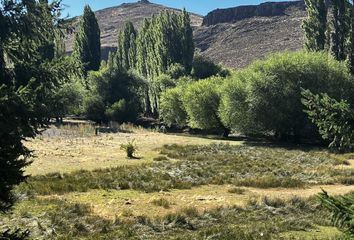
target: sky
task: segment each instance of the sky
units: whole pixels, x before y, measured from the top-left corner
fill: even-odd
[[[205,15],[209,12],[215,9],[220,8],[226,8],[233,7],[241,5],[252,5],[261,3],[267,0],[150,0],[150,2],[164,5],[170,7],[181,9],[186,8],[190,12],[196,13],[201,15]],[[84,6],[88,3],[94,11],[113,6],[117,6],[123,3],[135,2],[138,0],[63,0],[63,2],[66,6],[66,9],[64,11],[64,16],[68,15],[71,17],[77,16],[82,14]],[[281,0],[270,0],[273,1],[283,1]]]

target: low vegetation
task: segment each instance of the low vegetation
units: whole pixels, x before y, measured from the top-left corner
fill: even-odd
[[[62,194],[75,191],[84,192],[94,189],[131,189],[150,192],[173,189],[186,189],[196,186],[211,184],[232,184],[236,186],[241,186],[265,188],[274,188],[279,187],[296,188],[316,184],[333,184],[338,183],[349,184],[354,175],[354,170],[348,169],[337,169],[333,167],[339,161],[330,155],[320,151],[300,150],[277,147],[243,146],[235,146],[224,144],[210,144],[212,145],[192,146],[166,145],[161,149],[161,153],[171,159],[175,159],[179,161],[156,161],[150,164],[144,164],[140,166],[127,166],[89,171],[84,170],[66,174],[55,173],[32,177],[27,184],[22,184],[19,188],[19,192],[44,195],[53,194]]]

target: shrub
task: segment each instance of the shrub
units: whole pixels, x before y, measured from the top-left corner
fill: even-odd
[[[160,103],[160,115],[166,125],[170,126],[175,125],[179,127],[182,127],[186,125],[187,121],[187,114],[183,105],[182,99],[182,95],[183,91],[182,87],[177,87],[175,88],[166,90],[166,91],[162,93]]]
[[[249,127],[259,133],[270,133],[280,137],[291,136],[297,138],[304,136],[314,136],[317,132],[315,126],[309,121],[307,116],[303,111],[304,107],[301,102],[301,88],[308,89],[315,93],[327,93],[330,97],[347,99],[353,102],[353,81],[346,64],[336,61],[325,53],[313,53],[300,51],[292,53],[288,52],[279,54],[272,55],[265,60],[256,62],[247,69],[234,75],[225,85],[222,98],[221,116],[224,123],[230,128],[244,130]]]
[[[137,150],[136,144],[135,144],[134,140],[130,141],[129,141],[125,144],[121,144],[121,149],[125,151],[128,158],[135,158],[134,155],[134,154]]]
[[[121,99],[106,109],[105,114],[108,120],[110,120],[115,121],[120,123],[133,121],[136,120],[138,112],[137,108],[139,107],[135,106],[134,107],[134,103],[127,103],[125,99]]]
[[[218,89],[218,85],[220,85],[224,82],[222,78],[212,78],[203,80],[192,83],[188,85],[184,91],[183,96],[183,104],[186,110],[188,117],[188,125],[194,128],[207,129],[225,129],[225,128],[220,119],[219,114],[220,96],[220,92]]]
[[[186,75],[186,71],[183,65],[182,65],[178,63],[173,63],[175,64],[170,65],[168,69],[167,73],[171,78],[176,79],[177,79]]]
[[[160,199],[155,199],[152,201],[152,205],[153,204],[157,206],[160,206],[166,209],[170,208],[170,203],[167,199],[163,198],[158,198]]]
[[[219,76],[224,77],[229,74],[229,73],[220,66],[216,64],[210,59],[206,57],[200,56],[196,56],[194,59],[193,63],[192,76],[197,79],[205,79],[214,76]]]
[[[105,105],[101,97],[99,96],[93,96],[85,99],[84,104],[85,114],[88,119],[99,123],[106,120],[105,115]]]

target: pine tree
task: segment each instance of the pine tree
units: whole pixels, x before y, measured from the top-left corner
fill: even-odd
[[[349,60],[350,64],[350,69],[352,74],[354,74],[354,1],[352,1],[350,11],[350,23],[351,27],[350,40]]]
[[[53,41],[57,20],[57,13],[60,8],[59,2],[55,1],[50,4],[46,1],[7,1],[1,0],[0,5],[0,66],[1,70],[0,79],[0,212],[5,212],[9,210],[16,200],[12,192],[13,187],[26,179],[23,168],[29,164],[28,158],[31,152],[23,145],[23,139],[34,137],[38,132],[38,126],[43,123],[41,107],[44,99],[49,96],[45,92],[50,92],[51,88],[57,84],[58,76],[62,73],[66,74],[66,65],[60,69],[56,68],[57,61],[52,60]],[[48,51],[40,51],[44,46],[48,46]],[[8,62],[4,60],[7,55]],[[11,66],[7,65],[11,61]]]
[[[308,51],[320,51],[324,50],[326,45],[327,15],[328,12],[325,0],[305,0],[305,2],[307,9],[308,16],[306,20],[304,20],[303,24],[303,28],[305,32],[306,41],[305,45]]]
[[[75,36],[74,51],[74,55],[75,59],[81,63],[82,67],[82,73],[86,76],[88,71],[95,71],[99,70],[101,59],[101,54],[100,31],[99,26],[96,18],[94,13],[87,4],[84,9],[84,13],[82,18],[80,22],[80,28],[78,32],[77,32]]]

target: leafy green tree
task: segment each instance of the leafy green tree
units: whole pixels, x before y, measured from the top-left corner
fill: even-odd
[[[183,93],[183,105],[186,110],[188,117],[188,125],[194,128],[205,129],[220,129],[224,130],[224,135],[227,137],[230,131],[224,126],[219,116],[220,98],[221,93],[218,87],[223,84],[223,78],[211,78],[204,80],[194,82],[186,86],[186,88]]]
[[[353,150],[354,146],[354,111],[347,102],[343,100],[339,101],[329,97],[327,94],[314,95],[308,90],[302,92],[303,99],[303,103],[306,107],[306,112],[314,124],[316,124],[323,139],[330,141],[329,148],[336,150],[342,151],[349,151]]]
[[[227,80],[225,88],[236,89],[241,89],[241,92],[230,90],[222,91],[222,111],[221,116],[225,125],[233,129],[238,130],[252,129],[261,134],[270,134],[275,136],[280,139],[289,139],[298,140],[302,137],[318,136],[318,132],[314,125],[310,122],[307,115],[303,112],[304,107],[301,101],[301,89],[308,89],[316,94],[321,93],[326,93],[330,96],[337,99],[344,99],[351,103],[353,102],[353,81],[349,71],[345,63],[336,61],[332,57],[325,53],[319,52],[305,52],[302,51],[293,53],[288,52],[272,55],[266,59],[255,63],[242,72],[233,76],[234,80]],[[244,82],[245,86],[239,85]]]
[[[332,42],[332,46],[331,51],[335,58],[340,61],[345,60],[347,56],[346,41],[347,43],[348,36],[350,29],[350,23],[349,12],[348,8],[349,4],[346,0],[332,0],[332,12],[333,18],[332,23],[333,27],[333,31],[331,35]]]
[[[304,0],[307,8],[308,17],[304,20],[303,24],[303,28],[305,32],[306,41],[305,45],[308,51],[321,51],[325,49],[327,37],[326,38],[327,22],[327,18],[328,10],[326,4],[326,0]]]
[[[182,44],[181,42],[182,48],[182,62],[186,72],[188,74],[191,72],[195,49],[193,37],[193,30],[191,26],[191,22],[189,13],[184,9],[181,15],[180,14],[181,28],[181,38]]]
[[[177,87],[168,89],[162,93],[160,100],[160,114],[165,124],[169,126],[173,125],[179,127],[183,127],[187,125],[187,114],[182,101],[183,89],[183,87],[179,86]]]
[[[136,56],[136,70],[142,77],[146,79],[149,84],[149,88],[147,89],[145,103],[146,101],[146,114],[157,116],[158,114],[158,108],[157,108],[159,100],[152,82],[161,75],[169,72],[173,66],[177,66],[176,64],[182,66],[187,74],[191,71],[192,64],[194,53],[193,33],[191,28],[189,15],[185,10],[181,15],[174,12],[165,11],[157,15],[155,15],[150,19],[146,19],[143,24],[142,28],[137,37]]]
[[[118,68],[114,69],[105,68],[97,72],[91,72],[87,79],[92,87],[89,94],[90,96],[86,101],[86,114],[89,119],[99,122],[110,120],[119,121],[134,121],[141,112],[142,104],[142,98],[146,84],[138,77],[131,72],[127,72]],[[122,116],[118,117],[117,113],[121,113]]]
[[[101,59],[101,54],[100,31],[99,26],[96,18],[94,13],[87,4],[84,9],[84,13],[80,22],[79,26],[79,30],[75,36],[74,51],[73,53],[76,60],[81,64],[82,68],[82,73],[86,76],[88,71],[95,71],[99,70]]]
[[[117,57],[117,61],[118,67],[119,67],[126,70],[134,69],[136,65],[136,41],[137,33],[132,23],[131,22],[127,22],[124,29],[119,33],[118,44]]]
[[[194,58],[193,65],[193,69],[191,74],[194,78],[199,79],[205,79],[214,76],[219,76],[217,75],[224,77],[228,75],[229,74],[224,71],[223,71],[222,67],[216,64],[210,59],[206,57],[201,56],[197,56]]]

